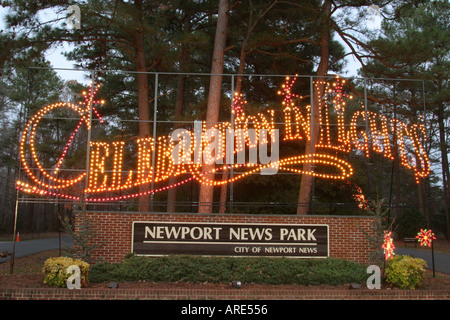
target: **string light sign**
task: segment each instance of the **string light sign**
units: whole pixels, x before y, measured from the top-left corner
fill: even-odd
[[[353,174],[352,164],[337,155],[357,150],[368,156],[374,151],[389,159],[394,160],[394,152],[398,152],[401,164],[413,172],[417,182],[428,176],[430,169],[428,157],[423,146],[426,136],[423,124],[408,124],[375,112],[365,110],[364,106],[350,114],[346,109],[353,97],[344,92],[345,79],[337,78],[329,82],[314,82],[316,93],[320,85],[325,86],[325,95],[321,98],[319,124],[320,132],[315,153],[279,158],[279,140],[311,142],[312,121],[311,106],[301,104],[302,97],[293,93],[293,88],[297,77],[287,77],[278,94],[282,96],[281,113],[284,118],[284,130],[282,135],[275,126],[275,109],[252,115],[246,115],[242,94],[235,94],[233,98],[233,122],[225,122],[210,126],[200,121],[195,122],[193,131],[179,129],[166,136],[137,138],[134,143],[137,155],[134,169],[125,171],[124,152],[129,142],[123,140],[109,141],[89,141],[88,168],[73,171],[69,174],[61,169],[69,151],[82,127],[89,130],[94,116],[103,121],[95,106],[105,102],[94,98],[99,86],[91,85],[88,91],[83,93],[85,100],[76,105],[64,101],[43,107],[28,121],[21,135],[20,148],[20,157],[27,179],[17,180],[17,187],[24,192],[76,200],[83,198],[89,202],[117,201],[163,191],[179,186],[194,179],[200,183],[216,186],[238,181],[251,174],[274,174],[281,171],[327,179],[347,181]],[[58,109],[66,109],[76,114],[79,119],[52,169],[46,168],[36,151],[39,140],[37,133],[38,128],[43,126],[42,120]],[[216,173],[234,168],[234,174],[227,179],[214,180],[209,178],[211,171]],[[189,175],[173,185],[168,183],[170,176]],[[152,190],[141,191],[139,187],[150,184],[155,186]],[[313,164],[314,170],[303,170],[303,164]],[[204,172],[205,164],[213,165],[210,172]],[[337,134],[332,134],[332,125],[337,126]]]

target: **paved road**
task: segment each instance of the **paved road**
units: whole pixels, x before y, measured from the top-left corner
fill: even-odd
[[[49,239],[45,239],[22,241],[16,242],[16,257],[20,257],[39,252],[54,249],[58,249],[60,245],[58,238],[51,238]],[[396,248],[395,253],[398,255],[408,255],[423,259],[427,262],[428,269],[432,270],[432,256],[431,249],[423,250],[418,250],[411,248],[405,248]],[[437,252],[434,252],[434,267],[435,271],[447,274],[450,274],[450,254],[446,254]],[[13,242],[9,241],[10,242],[0,242],[0,252],[6,250],[12,252]],[[72,246],[72,239],[65,237],[61,239],[61,248],[63,249],[68,246]],[[10,260],[10,256],[6,258],[0,258],[0,263]]]
[[[405,248],[395,248],[395,254],[400,255],[408,255],[425,260],[427,264],[427,269],[432,270],[433,265],[432,262],[432,252],[430,247],[425,250],[419,250],[411,248]],[[442,253],[438,252],[434,252],[434,270],[441,273],[450,274],[450,254]]]
[[[15,251],[15,258],[26,256],[31,254],[53,249],[59,249],[60,247],[59,238],[50,238],[48,239],[43,239],[22,241],[16,242]],[[12,252],[13,246],[13,241],[8,241],[6,242],[0,242],[0,252],[7,250],[8,252]],[[61,248],[63,249],[68,246],[71,246],[73,242],[71,238],[63,237],[61,240]],[[0,258],[0,263],[11,260],[9,256],[5,258]]]

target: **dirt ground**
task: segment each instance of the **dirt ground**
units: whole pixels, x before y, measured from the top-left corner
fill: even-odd
[[[44,278],[41,270],[45,260],[50,257],[58,256],[60,250],[51,250],[25,257],[15,259],[14,270],[13,275],[10,275],[10,261],[0,264],[0,289],[5,288],[45,288],[50,287],[42,282]],[[231,288],[231,283],[227,284],[200,283],[196,284],[192,283],[158,283],[141,281],[139,282],[121,282],[118,284],[119,288],[124,289],[175,288],[192,288],[205,289],[210,288],[219,289],[224,288]],[[346,284],[335,286],[326,285],[318,286],[282,285],[244,284],[247,289],[282,289],[287,290],[291,289],[298,290],[304,289],[311,290],[322,290],[326,289],[345,290],[350,290],[350,284]],[[432,272],[427,270],[424,282],[422,286],[415,290],[450,290],[450,275],[438,273],[433,277]],[[103,288],[108,289],[108,283],[88,283],[87,288]],[[381,289],[398,289],[384,285]],[[361,284],[360,290],[368,290],[364,284]]]

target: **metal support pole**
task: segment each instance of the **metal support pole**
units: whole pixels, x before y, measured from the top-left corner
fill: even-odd
[[[234,190],[234,183],[233,179],[234,175],[234,168],[232,165],[230,168],[230,176],[231,180],[230,187],[230,192],[229,196],[230,202],[230,213],[234,212],[233,211]],[[232,95],[231,104],[231,129],[235,131],[234,118],[233,102],[234,98],[234,75],[231,75],[231,91]]]
[[[156,126],[157,120],[158,92],[158,73],[156,73],[155,76],[154,102],[154,106],[153,127],[153,140],[152,161],[152,168],[153,166],[152,175],[151,188],[150,201],[151,199],[150,210],[153,211],[154,209],[154,187],[155,173],[156,165],[155,167],[156,149]]]
[[[397,137],[396,132],[396,126],[397,110],[396,95],[396,91],[395,82],[394,80],[393,92],[394,108],[393,106],[394,123],[395,125],[393,133],[393,145],[394,159],[392,162],[391,170],[390,187],[389,204],[389,208],[387,220],[389,226],[392,207],[393,187],[394,178],[395,172],[395,164],[397,160],[397,145],[396,141]]]
[[[18,207],[19,195],[19,191],[17,188],[16,194],[16,198],[15,211],[14,218],[13,237],[13,246],[11,255],[10,266],[10,274],[12,275],[14,270],[15,254],[16,237],[17,227]]]
[[[311,150],[313,151],[315,146],[314,135],[314,125],[316,125],[314,122],[314,101],[313,103],[314,97],[314,83],[313,85],[314,80],[313,76],[310,76],[310,93],[311,115],[311,127],[310,131],[311,137]],[[311,197],[311,201],[312,213],[314,216],[315,212],[315,182],[314,175],[312,175],[311,180],[312,178],[311,185],[312,191]],[[311,165],[311,171],[314,171],[316,165],[312,164]],[[319,105],[320,107],[320,102]]]
[[[423,79],[422,81],[422,90],[423,108],[424,106],[423,113],[423,119],[425,128],[426,128],[425,123],[426,125],[426,109],[425,90],[425,83]],[[435,272],[434,253],[434,247],[433,242],[432,240],[431,245],[432,263],[433,279],[435,276]],[[427,201],[428,205],[428,226],[432,231],[431,218],[431,213],[430,200]],[[428,183],[428,188],[430,188],[430,183]],[[427,193],[430,194],[430,192]]]
[[[368,154],[370,154],[370,140],[371,140],[369,136],[369,120],[367,94],[367,80],[368,79],[364,78],[364,98],[365,122],[365,126],[367,141]],[[367,185],[367,193],[370,200],[371,191],[370,184],[370,158],[368,158],[366,162]]]
[[[56,202],[54,208],[57,214],[58,222],[58,234],[59,252],[59,256],[61,256],[61,217],[60,213],[59,196],[56,196]],[[57,129],[57,149],[58,155],[61,154],[60,141],[60,136],[59,119],[56,119]]]
[[[90,163],[90,146],[92,130],[92,120],[93,110],[92,106],[93,98],[93,88],[91,87],[90,97],[89,104],[89,116],[88,121],[89,119],[88,132],[87,141],[86,162],[86,166],[85,187],[83,192],[83,196],[81,200],[81,205],[82,209],[86,214],[86,193],[85,193],[88,188]],[[95,84],[94,83],[95,75],[95,71],[92,71],[92,80],[91,85]]]
[[[13,236],[13,246],[11,255],[10,266],[10,274],[12,275],[14,271],[15,253],[16,240],[17,226],[18,213],[19,193],[19,189],[17,189],[16,194],[16,199],[14,215]],[[27,106],[29,102],[30,92],[30,68],[28,68],[27,71]],[[20,115],[20,119],[19,123],[21,123],[22,117],[23,114],[23,119],[26,119],[25,112],[27,111],[22,109],[23,108],[21,105],[21,110]],[[18,174],[19,179],[20,177],[20,167],[19,165]]]

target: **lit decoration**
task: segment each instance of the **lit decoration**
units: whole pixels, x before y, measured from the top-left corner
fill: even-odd
[[[385,259],[386,261],[394,256],[394,250],[395,248],[392,237],[391,236],[392,232],[391,231],[387,233],[384,230],[384,242],[382,246],[383,250],[384,248],[384,253]]]
[[[235,92],[233,100],[232,111],[234,114],[239,115],[244,111],[244,107],[247,102],[248,101],[242,100],[242,98],[243,94],[241,93]]]
[[[396,137],[398,152],[403,166],[413,171],[417,183],[423,178],[427,177],[431,171],[428,156],[423,145],[427,138],[424,126],[420,117],[420,124],[407,124],[398,120],[390,120],[384,115],[365,110],[364,105],[361,105],[362,110],[357,110],[348,117],[344,117],[348,100],[352,100],[354,96],[344,93],[343,88],[345,80],[337,76],[334,82],[315,81],[314,85],[324,84],[326,87],[320,110],[320,136],[315,148],[329,149],[344,152],[349,152],[356,149],[362,151],[367,158],[371,151],[379,153],[389,160],[393,160],[393,138]],[[310,142],[311,114],[311,105],[300,106],[294,102],[299,101],[303,98],[292,93],[292,88],[297,78],[293,78],[287,78],[278,94],[283,96],[283,109],[285,116],[285,140],[300,140],[305,139]],[[330,131],[330,127],[337,123],[337,136],[333,141]],[[336,117],[335,122],[331,122],[331,113]],[[350,118],[350,124],[345,124],[345,118]]]
[[[358,207],[363,210],[367,209],[369,205],[368,201],[362,191],[360,187],[357,187],[357,193],[353,195],[358,204]]]
[[[426,246],[431,247],[431,244],[433,240],[437,240],[436,239],[432,230],[429,230],[425,229],[424,231],[422,228],[415,238],[417,238],[420,243],[421,246]]]
[[[325,94],[323,100],[323,104],[324,108],[320,110],[321,125],[320,128],[320,137],[319,142],[316,147],[330,148],[348,152],[350,151],[350,142],[347,137],[344,127],[345,125],[344,118],[346,103],[346,99],[352,100],[354,96],[344,93],[343,88],[346,80],[339,77],[337,77],[335,82],[323,82],[325,81],[316,82],[315,85],[321,84],[325,84]],[[338,128],[337,140],[338,144],[334,146],[331,141],[330,124],[330,107],[333,107],[336,113]]]
[[[298,101],[302,100],[303,97],[292,93],[292,88],[295,83],[296,78],[290,79],[290,77],[286,77],[286,82],[282,86],[283,91],[278,91],[278,94],[284,96],[282,103],[284,107],[283,111],[285,115],[285,140],[293,140],[297,139],[299,140],[303,139],[302,132],[306,137],[309,142],[310,139],[311,117],[311,106],[309,105],[305,106],[307,114],[303,115],[299,108],[295,104],[294,99]],[[294,119],[292,119],[291,115],[292,111],[294,114]],[[291,130],[294,125],[295,130]]]
[[[135,168],[124,173],[124,150],[128,150],[126,141],[90,141],[89,167],[84,171],[69,176],[61,174],[61,167],[76,136],[84,126],[89,130],[93,115],[103,121],[94,105],[105,103],[94,98],[99,86],[91,85],[87,92],[83,92],[84,100],[77,105],[61,102],[42,107],[28,122],[22,134],[20,144],[20,159],[29,181],[21,180],[16,183],[18,188],[25,192],[77,200],[82,196],[87,201],[95,202],[125,200],[174,188],[194,179],[200,183],[215,186],[235,182],[249,175],[271,168],[301,175],[306,174],[319,178],[346,181],[354,174],[352,165],[340,157],[339,153],[348,153],[352,150],[360,150],[367,156],[372,152],[376,152],[389,159],[393,159],[393,145],[397,146],[402,165],[413,171],[417,182],[428,175],[430,170],[428,157],[422,144],[426,139],[424,124],[407,124],[398,120],[389,120],[383,115],[358,109],[349,115],[345,105],[354,98],[343,91],[345,80],[337,76],[332,82],[314,82],[315,87],[324,84],[326,89],[320,108],[320,135],[315,154],[294,156],[263,162],[261,158],[261,149],[271,147],[277,142],[278,131],[275,127],[275,109],[252,115],[246,115],[244,109],[246,102],[241,94],[236,93],[232,100],[233,123],[224,122],[207,129],[206,123],[198,121],[193,130],[181,129],[172,135],[136,138],[137,154]],[[69,138],[55,166],[50,170],[46,169],[40,160],[36,150],[37,130],[43,117],[59,108],[67,109],[77,114],[80,119]],[[304,97],[294,94],[293,89],[297,77],[287,77],[278,94],[282,97],[282,113],[284,117],[284,140],[302,140],[306,142],[311,141],[311,106],[303,103]],[[234,175],[224,180],[210,180],[207,173],[202,172],[202,163],[215,164],[212,173],[235,168]],[[361,189],[357,189],[353,196],[362,210],[368,205]],[[187,175],[191,176],[172,185],[165,185],[171,176]],[[138,191],[139,186],[154,183],[156,188],[144,192]],[[314,171],[303,171],[303,164],[314,164]],[[337,124],[337,136],[331,135],[331,126]],[[369,122],[368,130],[360,130],[361,124]],[[398,139],[398,144],[391,141],[395,135]],[[345,119],[350,119],[349,123],[345,124]],[[258,164],[258,146],[260,151]]]
[[[62,163],[67,153],[68,148],[72,142],[75,135],[79,130],[83,122],[89,129],[91,121],[91,108],[97,114],[94,104],[105,103],[101,101],[92,100],[98,89],[98,86],[91,86],[88,93],[83,92],[85,100],[79,104],[86,107],[80,107],[70,103],[61,102],[52,104],[40,109],[38,113],[32,117],[24,129],[20,143],[19,151],[22,164],[28,176],[32,179],[34,183],[48,189],[64,189],[74,185],[82,180],[86,173],[82,173],[76,177],[71,179],[63,179],[57,178],[57,174]],[[36,132],[39,123],[46,114],[58,108],[67,108],[72,110],[79,114],[81,118],[80,121],[70,137],[52,174],[48,173],[40,162],[36,151],[35,140]],[[39,175],[43,175],[48,180],[47,184],[43,179],[36,176],[33,172],[27,161],[26,152],[26,145],[28,141],[29,147],[29,152],[35,165],[39,171]],[[18,181],[17,185],[28,190],[36,188],[24,182]],[[42,190],[38,192],[43,193]]]
[[[350,188],[352,195],[354,199],[357,203],[359,209],[364,210],[366,210],[369,206],[369,202],[366,198],[362,190],[358,185],[354,184],[349,181],[346,181],[343,186],[344,187]]]

